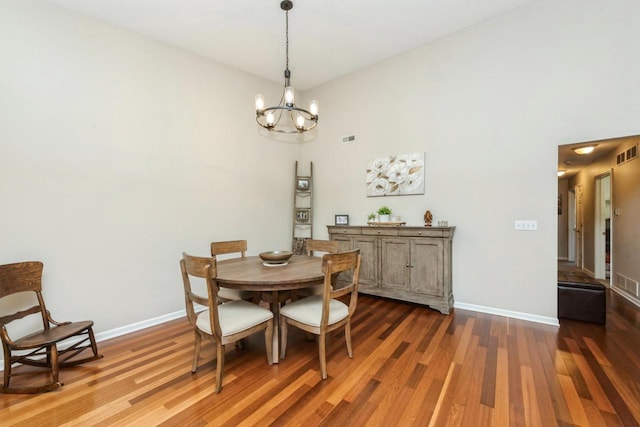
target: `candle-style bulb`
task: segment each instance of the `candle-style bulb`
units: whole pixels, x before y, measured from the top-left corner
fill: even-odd
[[[264,99],[264,98],[262,94],[258,94],[255,96],[255,100],[256,110],[260,111],[264,109],[264,104],[265,106]]]
[[[290,106],[294,104],[294,88],[291,86],[286,86],[284,94],[286,106]]]

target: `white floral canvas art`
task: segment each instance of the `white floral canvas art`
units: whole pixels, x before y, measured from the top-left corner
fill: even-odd
[[[382,158],[367,161],[366,180],[366,195],[369,197],[399,195],[407,195],[424,194],[424,153],[406,154],[394,155]]]

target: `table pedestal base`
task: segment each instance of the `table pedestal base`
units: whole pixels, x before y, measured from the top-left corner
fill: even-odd
[[[272,346],[273,352],[273,363],[279,363],[279,348],[280,340],[279,317],[280,304],[286,302],[291,296],[290,291],[265,291],[261,293],[261,301],[268,303],[274,316],[274,325]]]

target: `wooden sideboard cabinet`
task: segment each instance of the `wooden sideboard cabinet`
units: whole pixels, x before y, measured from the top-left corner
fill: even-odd
[[[427,305],[445,314],[449,314],[454,302],[452,290],[451,268],[452,262],[452,243],[455,227],[410,227],[404,226],[396,227],[374,226],[327,226],[330,239],[340,241],[340,250],[349,250],[359,248],[362,255],[359,292]]]

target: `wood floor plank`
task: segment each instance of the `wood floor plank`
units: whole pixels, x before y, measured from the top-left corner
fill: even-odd
[[[521,368],[521,377],[523,394],[524,414],[525,424],[528,425],[537,426],[550,425],[548,424],[543,424],[541,417],[542,412],[539,408],[539,404],[533,371],[530,366],[524,364]],[[556,425],[555,420],[551,425]]]
[[[533,382],[536,393],[536,410],[539,414],[539,418],[542,425],[551,427],[557,425],[557,421],[555,411],[554,399],[550,399],[550,394],[543,392],[551,389],[552,385],[548,379],[545,370],[545,366],[549,365],[551,361],[546,354],[546,345],[540,341],[539,329],[526,328],[525,333],[527,340],[527,345],[530,355],[529,359]],[[553,377],[550,381],[553,382]]]
[[[611,413],[616,413],[606,396],[593,372],[587,362],[580,348],[573,341],[570,346],[575,363],[579,370],[584,381],[590,396],[591,396],[593,401],[599,409]]]
[[[433,410],[433,414],[429,424],[429,426],[447,426],[449,421],[456,423],[460,418],[460,413],[453,406],[455,387],[459,378],[460,365],[452,362],[449,367],[437,401]]]
[[[214,395],[215,373],[214,347],[210,341],[204,341],[198,371],[192,375],[193,331],[184,318],[98,344],[105,358],[87,365],[64,369],[60,376],[66,385],[60,390],[40,395],[0,395],[0,426],[9,426],[204,426],[334,426],[523,426],[527,425],[562,426],[640,426],[640,311],[618,296],[608,294],[608,320],[606,326],[561,320],[559,328],[514,319],[456,309],[448,317],[426,307],[362,295],[352,325],[354,359],[347,358],[343,332],[332,333],[327,342],[328,380],[320,380],[317,344],[300,331],[290,330],[287,357],[277,365],[267,366],[263,336],[249,337],[244,349],[227,348],[222,392]],[[24,381],[38,381],[35,375]]]
[[[479,422],[483,417],[483,407],[482,400],[483,384],[484,372],[486,364],[487,354],[487,347],[481,344],[486,338],[482,335],[485,328],[481,328],[479,336],[473,336],[471,343],[472,347],[468,353],[463,365],[463,369],[460,374],[464,377],[468,374],[468,382],[460,382],[458,389],[467,389],[462,395],[464,397],[460,400],[459,404],[463,409],[462,425],[468,425],[475,422]],[[468,366],[467,371],[463,370]],[[488,331],[488,324],[486,330]]]
[[[517,335],[518,329],[513,327],[510,318],[509,325],[509,333],[507,336],[507,352],[508,356],[507,360],[509,384],[509,416],[510,424],[517,426],[525,425],[524,391],[523,390],[521,376],[521,367],[520,358],[521,358],[519,342]]]
[[[590,425],[586,416],[585,410],[581,403],[581,399],[576,389],[574,381],[571,377],[564,376],[560,376],[559,380],[571,414],[572,421],[575,425],[586,426]]]
[[[509,421],[510,403],[509,382],[510,380],[509,375],[508,350],[504,347],[499,346],[497,350],[497,354],[495,386],[495,410],[493,416],[493,426],[507,426],[511,423]]]

